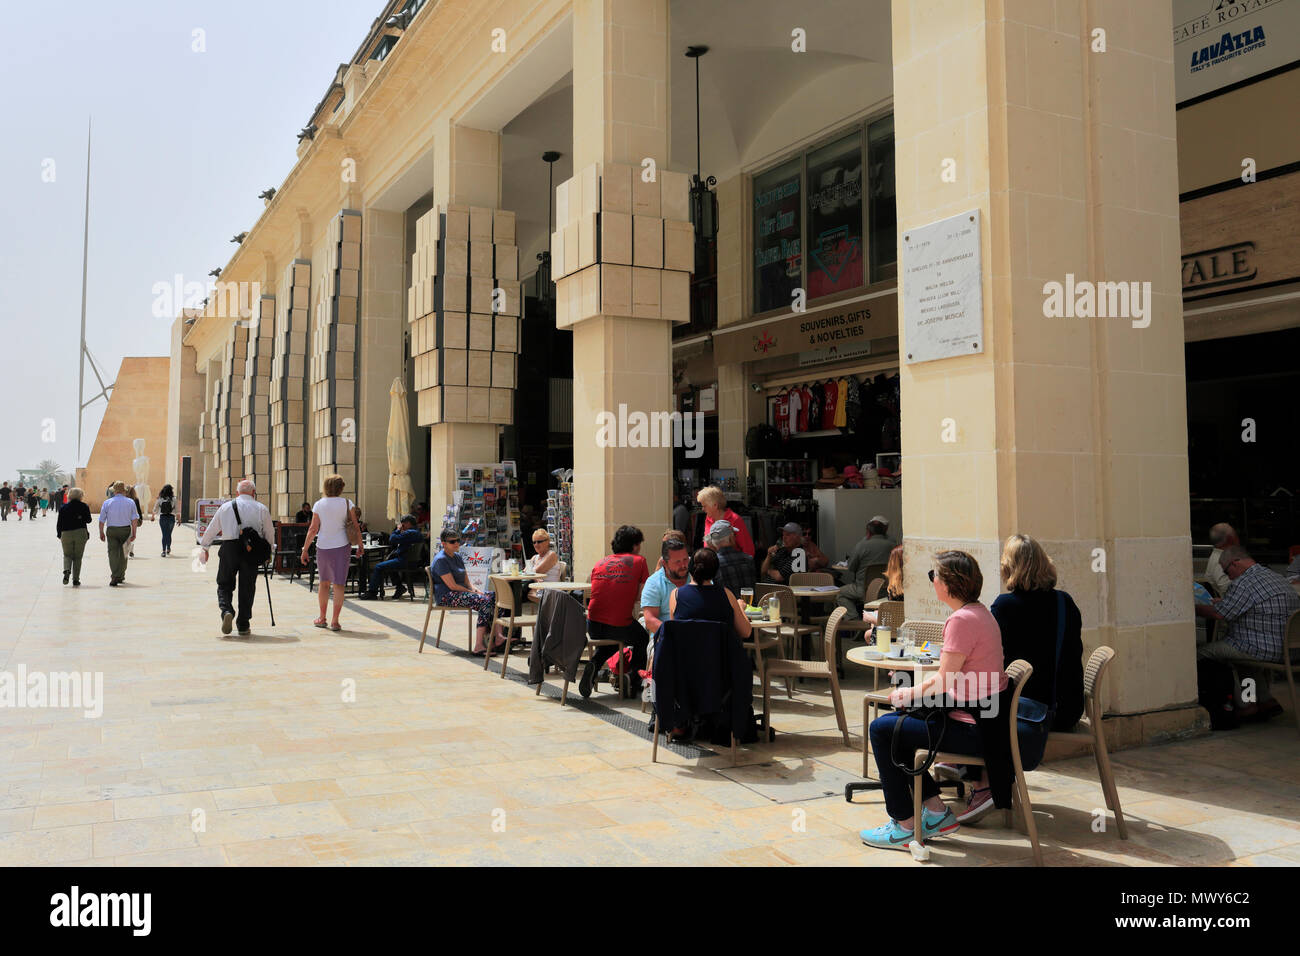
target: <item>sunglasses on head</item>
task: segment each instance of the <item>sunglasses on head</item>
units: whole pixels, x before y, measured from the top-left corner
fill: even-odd
[[[928,571],[928,577],[930,582],[933,583],[935,580],[935,571],[932,569]]]

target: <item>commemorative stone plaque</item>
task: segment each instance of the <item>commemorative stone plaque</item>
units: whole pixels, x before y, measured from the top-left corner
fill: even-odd
[[[904,232],[903,241],[903,277],[904,345],[906,362],[914,363],[982,352],[982,278],[980,244],[980,213],[977,209]]]

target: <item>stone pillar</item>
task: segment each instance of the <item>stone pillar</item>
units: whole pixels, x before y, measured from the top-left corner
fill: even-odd
[[[434,216],[451,205],[498,208],[500,201],[500,133],[453,125],[443,120],[435,137]],[[500,458],[499,443],[500,425],[492,423],[443,422],[431,425],[430,486],[430,507],[436,531],[446,506],[452,503],[455,489],[455,464],[494,463]]]
[[[197,356],[194,348],[183,344],[187,315],[184,309],[173,323],[171,334],[171,357],[169,369],[167,441],[164,481],[173,485],[179,496],[180,492],[181,459],[188,455],[192,460],[192,491],[202,491],[202,466],[199,462],[200,426],[204,410],[204,376],[197,371]]]
[[[201,455],[202,464],[200,473],[202,477],[201,492],[197,497],[212,498],[223,497],[218,471],[219,458],[217,450],[217,412],[216,403],[222,371],[222,362],[219,357],[207,361],[207,369],[203,379],[205,409],[202,420]]]
[[[901,366],[908,618],[945,617],[926,578],[930,552],[954,546],[975,554],[984,573],[984,602],[997,596],[1000,542],[1013,532],[1041,539],[1083,614],[1085,655],[1103,643],[1119,652],[1108,676],[1107,708],[1132,717],[1116,725],[1121,744],[1181,732],[1197,723],[1189,527],[1183,335],[1179,281],[1179,233],[1170,4],[1098,5],[1077,1],[988,0],[985,4],[953,4],[932,0],[893,0],[892,14],[901,288],[907,283],[901,250],[907,230],[972,209],[981,214],[983,353]],[[1151,292],[1146,317],[1048,318],[1047,283],[1132,282]],[[1105,29],[1105,53],[1092,50],[1096,28]],[[956,182],[945,182],[941,173],[955,159]]]
[[[574,331],[574,571],[580,580],[607,551],[614,531],[620,524],[636,524],[645,533],[645,553],[651,564],[656,560],[657,544],[672,515],[672,447],[600,447],[597,425],[603,415],[667,413],[671,411],[671,320],[665,320],[663,276],[673,276],[672,297],[677,298],[675,274],[664,270],[664,239],[659,240],[660,261],[639,266],[638,224],[667,234],[664,222],[680,218],[663,210],[664,195],[677,206],[681,183],[668,175],[669,7],[667,0],[576,0],[573,13],[573,165],[577,190],[557,189],[557,222],[562,227],[553,239],[552,258],[556,277],[579,270],[579,262],[628,263],[591,265],[574,278],[583,291],[567,293],[557,285],[557,301]],[[602,250],[588,257],[583,228],[597,212],[603,216]],[[615,234],[611,212],[627,221],[626,249],[610,250]],[[647,184],[642,175],[646,158],[657,164],[657,180]]]
[[[372,528],[387,528],[388,476],[387,436],[391,405],[390,388],[394,379],[402,375],[405,322],[403,318],[404,284],[403,252],[404,248],[404,215],[400,212],[368,209],[363,218],[360,359],[359,402],[357,424],[358,462],[358,501]]]

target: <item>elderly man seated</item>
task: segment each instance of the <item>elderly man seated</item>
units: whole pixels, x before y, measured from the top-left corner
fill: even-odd
[[[412,547],[416,547],[428,537],[416,527],[416,521],[413,515],[407,514],[401,517],[398,528],[390,535],[388,543],[394,548],[387,559],[376,564],[371,574],[367,591],[358,596],[363,600],[383,600],[383,581],[390,577],[395,588],[393,595],[394,599],[400,598],[407,590],[401,579],[400,572],[407,564]]]
[[[1241,685],[1234,689],[1242,719],[1268,719],[1281,713],[1282,708],[1272,696],[1269,687],[1269,671],[1249,667],[1252,662],[1281,663],[1288,620],[1291,614],[1300,609],[1300,596],[1281,575],[1255,562],[1241,545],[1232,545],[1223,549],[1220,558],[1221,568],[1232,583],[1227,595],[1211,604],[1198,604],[1195,609],[1198,615],[1229,622],[1226,638],[1198,646],[1197,659],[1212,659],[1234,665],[1241,676],[1253,679],[1257,690],[1256,701],[1243,701]]]
[[[725,587],[739,599],[743,589],[753,590],[756,579],[754,560],[737,547],[735,530],[727,520],[719,520],[714,522],[705,540],[706,546],[715,551],[719,562],[719,568],[717,574],[717,583]]]
[[[1215,590],[1220,597],[1226,594],[1231,582],[1221,567],[1220,558],[1225,548],[1242,545],[1234,529],[1229,523],[1218,523],[1210,528],[1209,537],[1214,549],[1209,556],[1204,573],[1206,578],[1213,584]]]
[[[803,543],[803,530],[797,523],[790,522],[780,527],[781,542],[770,546],[760,569],[760,576],[764,580],[788,585],[790,575],[794,572],[795,550],[801,548]],[[803,570],[806,570],[806,556]]]

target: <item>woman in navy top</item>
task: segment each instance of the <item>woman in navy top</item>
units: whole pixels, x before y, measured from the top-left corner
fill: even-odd
[[[486,652],[485,640],[488,629],[493,626],[494,596],[471,588],[462,557],[458,553],[461,542],[460,535],[454,531],[443,531],[440,536],[442,548],[434,557],[431,568],[436,602],[439,606],[473,609],[478,617],[474,653],[480,657]],[[494,646],[500,647],[505,641],[500,628],[495,628]]]
[[[670,615],[673,620],[715,621],[725,624],[730,624],[737,636],[744,640],[750,637],[752,628],[739,602],[729,589],[713,582],[719,566],[717,554],[709,548],[702,548],[695,552],[691,562],[690,575],[694,583],[685,584],[675,590],[670,599]]]

